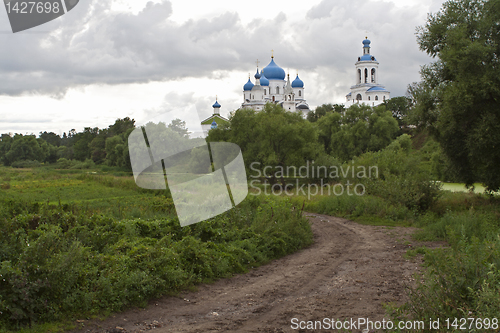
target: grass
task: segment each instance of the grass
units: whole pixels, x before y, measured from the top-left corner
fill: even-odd
[[[4,189],[0,191],[0,289],[0,331],[47,332],[68,328],[77,319],[119,311],[131,306],[146,306],[147,300],[162,295],[170,295],[197,284],[240,273],[311,244],[312,234],[309,224],[292,201],[272,198],[250,196],[236,208],[209,220],[182,228],[177,219],[173,202],[166,191],[143,190],[136,186],[131,176],[114,176],[115,170],[101,171],[103,169],[62,171],[44,167],[33,169],[16,169],[0,167],[0,183]]]

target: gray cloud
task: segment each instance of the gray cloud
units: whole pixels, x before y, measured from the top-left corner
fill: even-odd
[[[418,50],[414,34],[415,26],[424,23],[425,14],[417,13],[415,7],[400,8],[391,3],[379,1],[357,0],[323,1],[309,10],[302,19],[293,21],[284,13],[276,13],[274,20],[256,19],[246,25],[241,22],[238,13],[227,12],[211,19],[190,20],[180,25],[171,21],[172,7],[169,1],[155,4],[148,2],[139,14],[110,12],[110,0],[81,2],[70,12],[62,17],[36,29],[40,31],[47,30],[53,33],[0,34],[0,41],[4,46],[0,51],[0,95],[17,95],[25,93],[47,94],[60,99],[70,87],[92,84],[117,84],[172,80],[189,77],[211,77],[214,72],[238,70],[254,72],[255,58],[263,59],[264,66],[269,61],[270,50],[274,48],[277,63],[285,68],[298,69],[303,73],[328,70],[332,77],[321,77],[316,88],[314,82],[305,82],[311,95],[318,103],[331,102],[332,96],[347,93],[354,76],[354,63],[361,54],[361,43],[366,30],[372,42],[372,52],[381,63],[380,79],[395,96],[404,94],[407,84],[418,79],[418,67],[430,60]],[[8,30],[8,23],[5,15],[0,18],[0,27]],[[238,87],[247,81],[243,76],[241,82],[233,83]]]

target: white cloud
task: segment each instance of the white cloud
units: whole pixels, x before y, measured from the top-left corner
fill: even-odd
[[[290,7],[288,1],[256,1],[252,9],[245,3],[230,1],[203,2],[198,0],[180,1],[133,2],[129,0],[80,1],[77,7],[61,18],[34,29],[34,33],[0,34],[0,43],[9,46],[0,49],[0,113],[6,112],[26,115],[26,131],[38,132],[43,130],[64,131],[68,129],[109,125],[118,117],[135,116],[137,120],[151,112],[172,108],[185,109],[193,105],[198,108],[200,119],[210,114],[215,94],[219,95],[223,114],[237,108],[241,102],[241,91],[248,72],[255,73],[255,61],[258,57],[264,67],[269,62],[270,52],[273,48],[276,62],[293,76],[297,68],[306,88],[306,98],[313,107],[323,103],[342,103],[354,80],[354,63],[361,54],[361,42],[367,33],[372,42],[372,52],[380,63],[380,80],[395,97],[404,93],[408,84],[419,79],[419,66],[430,61],[428,57],[418,50],[414,34],[416,25],[425,24],[426,12],[438,10],[440,3],[430,0],[426,2],[353,0],[296,2]],[[62,128],[40,128],[43,124],[29,123],[29,115],[48,111],[67,121],[51,123]],[[15,131],[18,126],[2,117],[0,131]],[[9,30],[6,15],[0,15],[0,29]],[[165,95],[175,104],[164,103]],[[79,117],[81,111],[87,117]]]

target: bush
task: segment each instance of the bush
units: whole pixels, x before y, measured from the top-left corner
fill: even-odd
[[[95,164],[93,160],[91,159],[86,159],[86,160],[82,162],[78,162],[74,163],[71,167],[71,169],[90,169],[95,167]]]
[[[30,160],[23,160],[19,161],[16,161],[11,164],[12,167],[17,168],[33,168],[40,167],[41,165],[41,163],[35,160],[34,161]]]
[[[191,284],[228,276],[245,271],[249,267],[258,265],[311,244],[312,234],[309,225],[290,201],[250,196],[236,208],[207,221],[181,228],[177,219],[168,217],[149,220],[134,218],[120,220],[100,214],[87,215],[80,213],[77,204],[54,206],[9,200],[3,201],[0,222],[0,302],[0,328],[16,328],[36,322],[60,320],[77,313],[78,317],[112,311],[118,311],[130,305],[145,305],[148,299],[164,294],[178,291]],[[150,210],[163,209],[160,199],[153,197]],[[167,200],[167,205],[173,206],[171,200]]]
[[[57,160],[57,164],[60,169],[67,169],[71,168],[73,164],[74,164],[72,160],[69,160],[65,158],[60,158]]]
[[[500,310],[500,300],[498,296],[500,291],[500,239],[493,242],[483,242],[474,237],[470,240],[463,234],[451,249],[428,251],[423,258],[428,268],[424,275],[418,278],[416,287],[410,289],[409,302],[394,311],[393,316],[398,319],[422,319],[433,318],[434,320],[439,318],[442,325],[439,332],[450,332],[443,324],[447,318],[497,318]]]

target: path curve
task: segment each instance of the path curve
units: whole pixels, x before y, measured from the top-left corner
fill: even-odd
[[[338,319],[353,318],[368,318],[373,321],[383,319],[385,315],[383,304],[391,302],[402,303],[406,295],[405,286],[411,283],[413,274],[418,268],[418,261],[409,261],[402,256],[411,244],[407,244],[414,229],[398,227],[393,228],[363,225],[344,219],[323,215],[307,213],[314,235],[314,244],[298,252],[273,261],[252,271],[210,284],[199,286],[197,292],[182,292],[179,297],[166,297],[153,301],[144,309],[133,309],[113,316],[102,322],[79,321],[80,328],[75,333],[98,333],[145,332],[151,330],[155,333],[180,332],[298,332],[292,329],[292,319],[296,317],[300,321],[320,321],[324,318]]]

